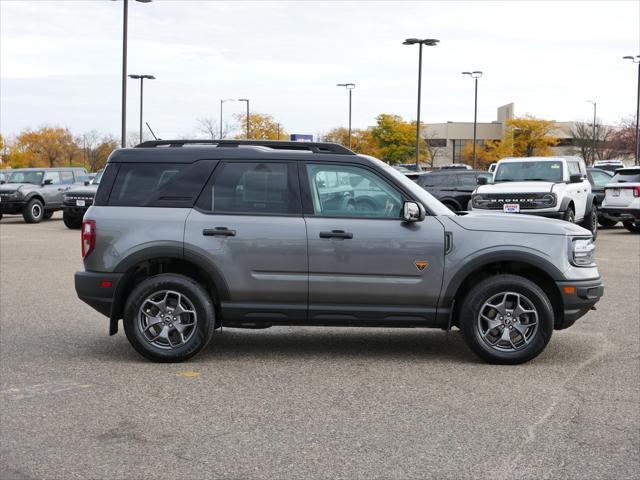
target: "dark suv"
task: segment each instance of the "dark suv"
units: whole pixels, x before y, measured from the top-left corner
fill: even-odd
[[[85,270],[74,275],[77,294],[83,301],[110,318],[110,334],[116,334],[120,318],[129,341],[140,354],[155,361],[180,361],[191,357],[207,345],[217,327],[263,328],[275,325],[296,325],[460,328],[471,349],[490,362],[511,364],[525,362],[542,352],[555,329],[567,328],[592,308],[604,291],[594,259],[594,246],[590,232],[576,225],[537,217],[485,213],[457,215],[401,173],[385,163],[334,144],[255,141],[172,141],[145,142],[137,148],[115,150],[109,159],[92,205],[84,216],[81,234]]]
[[[478,178],[484,178],[490,183],[494,175],[485,171],[478,171],[463,169],[452,169],[427,172],[411,177],[415,182],[430,193],[446,206],[453,211],[460,211],[467,210],[473,192],[476,188],[478,184]]]
[[[68,189],[63,196],[63,220],[66,226],[71,229],[78,229],[81,227],[84,214],[92,204],[103,172],[101,170],[91,181],[85,181],[83,186],[79,186]]]

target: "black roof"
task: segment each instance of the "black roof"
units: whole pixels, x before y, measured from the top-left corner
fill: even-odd
[[[312,160],[333,160],[366,161],[365,157],[356,154],[347,148],[333,143],[307,142],[292,142],[261,140],[160,140],[145,142],[133,148],[116,149],[109,157],[109,163],[131,162],[152,163],[162,162],[173,163],[191,163],[197,160],[206,159],[271,159],[308,161]]]

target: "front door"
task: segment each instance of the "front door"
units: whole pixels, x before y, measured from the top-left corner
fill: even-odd
[[[307,240],[304,220],[302,216],[296,164],[272,161],[234,161],[219,164],[186,221],[185,230],[185,257],[213,270],[219,278],[223,322],[244,324],[306,321],[308,285],[307,276]]]
[[[444,255],[444,228],[434,217],[427,217],[423,222],[407,223],[401,219],[402,208],[406,195],[388,179],[363,166],[332,162],[301,165],[302,190],[305,197],[305,220],[307,229],[309,257],[309,322],[314,323],[366,323],[394,325],[429,322],[435,318],[436,307],[442,282]]]

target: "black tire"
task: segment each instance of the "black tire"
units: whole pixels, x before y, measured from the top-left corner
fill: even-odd
[[[585,214],[585,217],[581,224],[582,227],[590,231],[594,240],[597,238],[598,228],[598,213],[597,206],[594,204],[591,209],[591,211]]]
[[[445,206],[450,210],[453,212],[456,212],[460,210],[460,207],[452,202],[446,201],[443,202],[444,207]]]
[[[568,207],[563,216],[563,220],[567,221],[571,223],[575,223],[575,213],[572,207]]]
[[[187,276],[176,274],[161,274],[148,278],[137,285],[126,300],[123,320],[125,332],[129,341],[136,351],[149,360],[164,363],[185,361],[201,351],[210,341],[214,332],[215,318],[214,304],[206,290],[199,284]],[[151,339],[147,338],[143,332],[142,318],[159,320],[159,312],[153,312],[157,317],[146,316],[141,310],[145,305],[147,299],[154,296],[154,292],[162,296],[163,291],[177,292],[189,301],[196,315],[193,330],[188,333],[188,338],[180,346],[169,348],[162,348],[151,343]],[[169,332],[168,335],[180,334],[173,324],[165,324],[161,322],[156,325]],[[147,331],[151,335],[155,334],[157,327],[152,325]],[[172,320],[177,324],[176,317]],[[168,317],[163,322],[169,322]]]
[[[0,212],[0,221],[3,217],[3,212]]]
[[[80,229],[82,225],[83,217],[81,216],[76,216],[66,213],[68,212],[63,212],[63,221],[66,227],[70,229]]]
[[[537,285],[524,277],[506,274],[493,276],[473,286],[462,302],[459,312],[458,323],[466,343],[477,355],[489,363],[510,365],[524,363],[536,357],[544,350],[552,335],[554,323],[553,308],[545,292]],[[485,304],[492,299],[505,293],[521,295],[524,303],[530,303],[537,313],[537,327],[530,327],[534,330],[525,329],[525,335],[530,335],[524,343],[524,335],[517,339],[520,334],[514,322],[510,325],[509,342],[514,346],[513,339],[515,334],[517,348],[509,351],[500,349],[500,341],[496,342],[497,346],[490,346],[490,338],[484,339],[481,332],[480,308],[493,308]],[[485,333],[496,332],[494,336],[500,336],[507,328],[504,322],[508,321],[505,314],[505,321],[492,329],[487,326]],[[494,315],[495,322],[502,319],[496,311]],[[529,320],[523,323],[528,324]]]
[[[41,201],[37,199],[31,199],[23,209],[22,214],[24,219],[26,223],[37,223],[41,222],[44,216],[44,209],[43,205]]]
[[[43,214],[43,219],[47,220],[51,219],[54,213],[54,211],[50,210],[52,211],[45,211],[44,216]]]
[[[615,220],[610,219],[601,215],[599,215],[598,219],[598,223],[599,223],[601,227],[610,228],[610,227],[614,227],[618,222]]]
[[[629,232],[634,233],[640,233],[640,223],[635,223],[630,221],[626,221],[622,223],[625,229],[626,228]]]

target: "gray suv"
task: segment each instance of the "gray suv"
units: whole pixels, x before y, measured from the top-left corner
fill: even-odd
[[[162,362],[182,361],[203,350],[219,327],[264,328],[274,325],[459,328],[471,349],[488,362],[517,365],[541,354],[555,329],[565,329],[590,310],[603,294],[603,285],[593,258],[594,248],[590,232],[574,224],[545,218],[497,213],[456,214],[388,164],[334,144],[227,140],[213,141],[148,141],[135,148],[115,150],[110,157],[92,205],[85,214],[81,232],[85,271],[75,274],[75,289],[82,300],[110,319],[110,334],[116,334],[120,318],[131,345],[146,358]]]
[[[82,181],[88,176],[84,168],[70,168],[30,168],[7,171],[6,183],[0,186],[0,218],[5,214],[22,214],[26,223],[37,223],[52,216],[55,211],[62,209],[64,192],[74,184]]]

